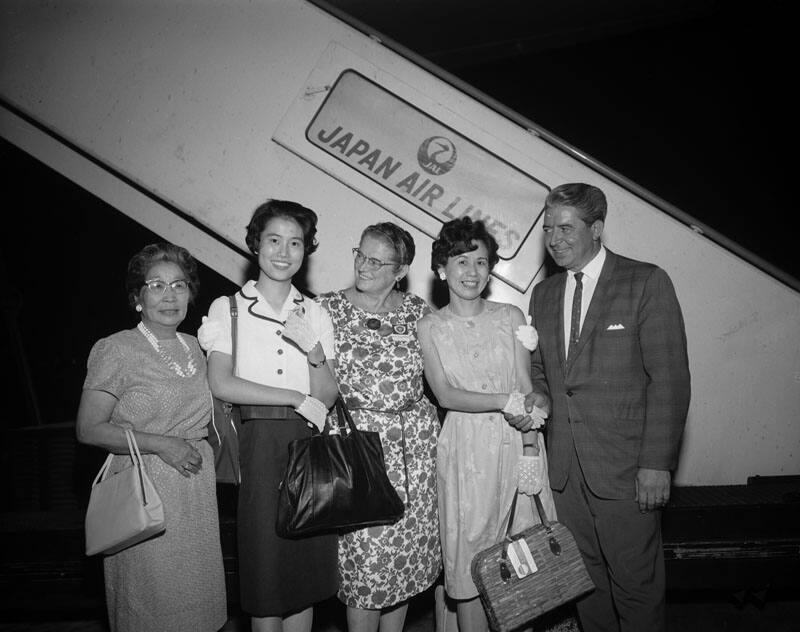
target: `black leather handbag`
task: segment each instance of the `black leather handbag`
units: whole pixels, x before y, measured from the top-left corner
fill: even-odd
[[[324,533],[338,533],[377,525],[390,524],[398,520],[404,514],[404,505],[387,476],[381,440],[378,432],[358,430],[344,402],[339,398],[336,403],[339,434],[331,432],[328,426],[324,432],[290,442],[288,463],[280,488],[276,525],[276,533],[282,537],[302,537]]]
[[[208,435],[207,439],[213,450],[216,479],[217,483],[241,484],[241,475],[239,459],[239,436],[241,429],[241,418],[239,406],[220,399],[212,395],[212,418],[208,428]],[[237,336],[237,322],[238,310],[234,294],[228,297],[230,309],[232,346],[232,360],[234,375],[236,368]]]

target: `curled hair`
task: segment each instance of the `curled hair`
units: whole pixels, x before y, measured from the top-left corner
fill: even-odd
[[[415,244],[410,233],[394,223],[388,222],[383,222],[366,227],[361,234],[360,240],[363,240],[367,235],[379,238],[386,242],[394,249],[399,265],[410,265],[414,259],[415,253]]]
[[[474,221],[467,216],[449,221],[443,225],[438,236],[432,244],[431,269],[435,272],[446,265],[449,258],[468,252],[474,251],[478,247],[476,242],[483,242],[487,249],[490,271],[499,261],[498,251],[499,247],[494,237],[490,234],[481,220]]]
[[[149,270],[156,264],[162,262],[169,262],[178,265],[186,278],[190,292],[189,302],[193,302],[199,290],[199,279],[197,262],[191,254],[185,248],[166,242],[160,242],[153,244],[147,245],[130,259],[127,267],[126,286],[129,304],[134,309],[142,288],[147,280],[146,276]]]
[[[318,244],[315,238],[317,222],[317,216],[315,212],[295,202],[270,199],[256,208],[247,227],[246,243],[252,254],[257,254],[260,245],[261,235],[270,219],[279,217],[293,220],[300,226],[304,236],[304,247],[305,255],[310,255],[317,249]]]
[[[579,211],[581,219],[589,226],[598,220],[605,221],[607,210],[607,200],[602,190],[595,186],[583,183],[567,183],[558,186],[550,191],[545,201],[544,211],[559,206],[573,207]]]

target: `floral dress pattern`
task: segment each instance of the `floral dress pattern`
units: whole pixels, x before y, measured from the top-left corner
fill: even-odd
[[[423,363],[417,333],[417,322],[429,308],[421,298],[407,293],[398,309],[388,313],[371,313],[356,307],[341,291],[322,295],[318,299],[330,314],[334,326],[337,375],[341,394],[358,428],[378,432],[382,441],[388,476],[406,506],[403,517],[394,524],[363,529],[342,535],[339,541],[339,599],[348,606],[369,609],[392,606],[424,591],[434,583],[442,570],[438,526],[435,463],[439,424],[435,408],[423,394]]]

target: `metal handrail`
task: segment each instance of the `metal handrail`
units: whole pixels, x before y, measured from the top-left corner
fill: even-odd
[[[459,90],[473,98],[589,167],[643,200],[686,225],[691,229],[748,262],[760,270],[796,291],[800,292],[800,280],[738,244],[722,234],[587,154],[505,105],[387,36],[377,31],[372,27],[323,0],[305,0],[339,19]]]

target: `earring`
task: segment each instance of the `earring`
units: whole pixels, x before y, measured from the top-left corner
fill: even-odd
[[[399,291],[400,289],[400,283],[401,277],[396,277],[395,282],[395,289]]]
[[[135,307],[135,311],[140,312],[142,311],[142,306],[139,304],[138,303]]]
[[[446,273],[442,270],[441,269],[438,273],[439,277],[441,281],[446,281],[447,277],[446,278]]]

